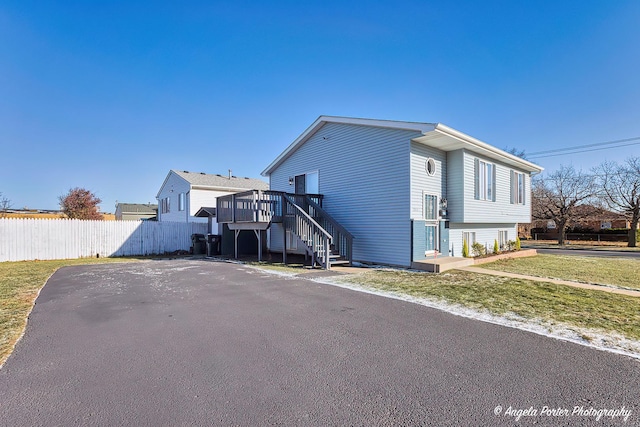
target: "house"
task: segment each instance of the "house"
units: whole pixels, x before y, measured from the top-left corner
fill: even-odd
[[[404,266],[435,256],[462,256],[463,240],[471,246],[475,241],[491,249],[496,239],[502,247],[517,237],[517,223],[531,221],[531,175],[542,172],[541,167],[506,152],[442,124],[321,116],[267,166],[262,175],[269,178],[270,194],[253,196],[253,200],[262,203],[261,211],[256,214],[255,222],[269,228],[269,250],[287,253],[301,251],[315,256],[326,269],[337,245],[341,256],[356,261]],[[219,199],[218,211],[237,205]],[[222,220],[232,226],[242,225],[231,222],[231,215],[225,211]],[[264,205],[267,201],[278,205],[268,213]],[[328,234],[325,239],[312,236]]]
[[[187,222],[207,222],[207,217],[195,216],[202,207],[215,207],[217,197],[224,195],[245,191],[251,189],[264,190],[268,189],[268,184],[262,180],[229,175],[209,174],[201,172],[194,172],[174,170],[170,170],[158,192],[156,197],[158,201],[158,221]],[[210,232],[216,234],[218,225],[214,222]],[[215,215],[215,210],[210,212]]]
[[[115,220],[153,220],[157,219],[158,206],[154,204],[120,203],[116,203]]]
[[[597,233],[604,230],[626,229],[630,229],[630,221],[624,214],[608,210],[602,207],[585,204],[576,207],[574,216],[568,224],[568,231],[575,233]],[[530,224],[519,224],[519,234],[524,237],[528,238],[549,239],[557,239],[559,232],[554,219],[540,219],[532,221]]]

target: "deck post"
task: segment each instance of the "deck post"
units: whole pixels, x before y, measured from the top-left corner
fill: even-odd
[[[261,261],[262,255],[261,236],[261,230],[253,230],[258,240],[258,261]]]
[[[324,242],[324,254],[325,268],[326,270],[330,270],[330,264],[329,249],[330,245],[329,244],[329,239],[325,237]]]
[[[286,213],[285,200],[284,195],[281,195],[281,203],[282,217],[283,239],[283,264],[286,265],[287,261],[287,254],[286,249],[287,251],[286,244],[287,246],[286,239],[287,241],[286,228]]]
[[[232,202],[231,204],[232,206],[232,223],[235,223],[236,221],[236,205],[235,194],[231,194]],[[236,256],[237,258],[237,255]]]
[[[237,243],[238,237],[240,230],[234,230],[234,242],[235,258],[238,259],[238,245]]]

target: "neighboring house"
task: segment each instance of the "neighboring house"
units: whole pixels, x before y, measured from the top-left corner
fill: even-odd
[[[517,223],[531,222],[531,175],[542,172],[541,167],[441,124],[321,116],[276,158],[261,174],[269,179],[271,190],[293,193],[318,193],[322,195],[322,208],[353,235],[353,260],[406,266],[437,254],[462,256],[463,239],[471,246],[475,241],[492,249],[495,239],[502,246],[517,236]],[[269,249],[280,252],[286,235],[280,223],[271,225]]]
[[[596,206],[588,205],[581,205],[576,208],[575,216],[568,225],[569,230],[573,232],[597,232],[602,230],[617,229],[628,229],[630,226],[630,222],[625,215]],[[519,234],[524,237],[556,238],[559,232],[553,219],[542,219],[540,220],[534,220],[529,224],[519,224]]]
[[[154,204],[146,204],[124,203],[117,203],[116,207],[115,218],[117,220],[153,220],[157,219],[158,206]]]
[[[196,213],[203,207],[215,207],[218,196],[245,191],[251,189],[264,190],[268,189],[268,184],[262,180],[228,175],[212,174],[184,171],[170,170],[157,195],[158,205],[158,221],[188,222],[207,222],[207,218],[197,217]],[[217,224],[210,232],[217,233]]]

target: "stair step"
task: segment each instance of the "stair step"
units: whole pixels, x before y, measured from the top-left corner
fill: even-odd
[[[349,264],[349,262],[348,260],[336,259],[331,259],[330,262],[331,265],[342,265]]]

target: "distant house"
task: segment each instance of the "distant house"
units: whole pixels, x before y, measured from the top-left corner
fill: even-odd
[[[116,207],[115,218],[117,220],[155,220],[157,216],[158,205],[152,204],[121,203],[120,203],[117,203]]]
[[[461,256],[464,240],[470,246],[477,242],[492,249],[495,240],[502,246],[516,237],[518,223],[531,221],[531,175],[542,172],[541,167],[441,124],[321,116],[281,153],[262,173],[270,182],[270,194],[257,194],[243,204],[247,207],[257,206],[256,226],[269,227],[269,250],[288,252],[305,251],[326,268],[336,256],[357,261],[407,266],[433,256]],[[241,211],[237,196],[232,204],[226,197],[219,200],[219,215],[218,221],[228,223],[230,228],[249,227],[237,220],[251,217],[249,212]]]
[[[217,174],[209,174],[197,172],[170,170],[159,190],[156,197],[158,201],[158,221],[188,222],[207,222],[207,218],[195,216],[201,208],[215,208],[217,197],[253,189],[268,189],[268,184],[261,179],[257,179]],[[217,226],[210,231],[216,234]]]
[[[630,226],[630,222],[627,217],[623,214],[605,209],[597,206],[587,205],[581,205],[576,208],[575,216],[571,220],[568,226],[570,231],[580,233],[595,233],[602,230],[619,229],[628,229]],[[534,220],[528,224],[519,224],[519,233],[521,237],[532,238],[557,238],[559,231],[553,219]]]

